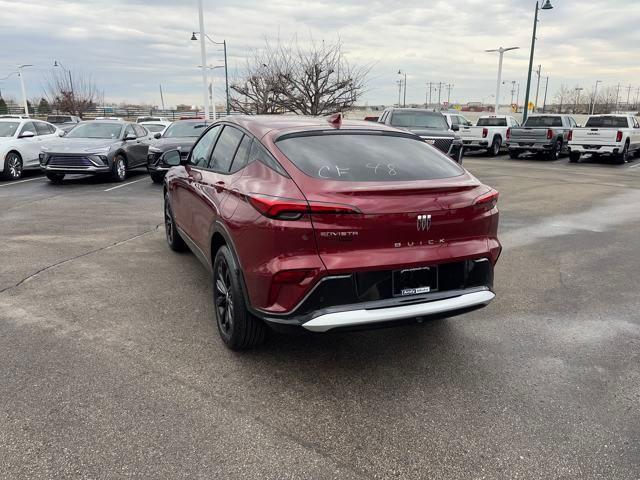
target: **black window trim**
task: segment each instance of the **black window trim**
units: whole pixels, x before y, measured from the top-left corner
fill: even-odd
[[[214,145],[209,153],[209,157],[206,170],[216,173],[227,175],[230,175],[236,172],[230,172],[235,159],[235,156],[244,136],[246,135],[245,131],[234,124],[228,123],[224,123],[223,127],[218,134]],[[244,135],[240,136],[240,141],[234,151],[232,159],[228,171],[219,170],[208,167],[211,163],[212,159],[212,155],[224,129],[224,128],[228,127],[234,128]]]
[[[223,127],[225,125],[221,122],[216,122],[207,127],[205,131],[201,134],[192,147],[187,158],[187,162],[188,166],[192,169],[211,171],[214,172],[215,170],[208,168],[208,166],[211,160],[211,156],[216,144],[223,129],[221,128],[217,134],[210,148],[207,153],[207,166],[199,166],[191,164],[192,154],[196,146],[203,137],[211,130],[216,127]]]

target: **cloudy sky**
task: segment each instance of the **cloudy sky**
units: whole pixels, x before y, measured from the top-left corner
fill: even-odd
[[[505,54],[503,79],[519,81],[524,92],[535,0],[384,0],[204,0],[206,31],[216,40],[227,39],[230,76],[241,76],[246,57],[268,39],[310,38],[342,41],[350,63],[372,65],[365,101],[371,104],[390,104],[397,100],[397,69],[408,72],[407,102],[424,102],[427,81],[452,83],[451,101],[479,101],[495,92],[497,54],[484,53],[485,49],[518,45],[523,49]],[[200,51],[198,43],[190,41],[191,32],[198,29],[197,0],[0,0],[0,43],[4,46],[0,61],[0,78],[10,73],[18,63],[35,65],[24,73],[29,98],[41,95],[45,78],[51,74],[55,59],[75,72],[90,75],[110,101],[145,102],[159,104],[158,84],[163,84],[166,105],[201,103]],[[543,76],[550,75],[550,97],[561,84],[591,88],[596,79],[608,85],[633,85],[632,98],[640,84],[640,0],[552,0],[554,10],[541,12],[535,63],[543,65]],[[0,82],[2,96],[19,98],[19,83],[15,76]],[[220,64],[222,53],[209,48],[209,64]],[[222,70],[217,70],[218,99],[222,94]],[[507,87],[503,89],[503,102],[510,99]]]

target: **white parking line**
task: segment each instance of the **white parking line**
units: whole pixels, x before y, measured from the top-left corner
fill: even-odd
[[[38,180],[44,180],[44,178],[42,177],[35,177],[37,178],[25,179],[26,180],[12,181],[12,182],[0,185],[0,188],[14,185],[27,182]]]
[[[630,169],[637,168],[635,167],[640,167],[640,163],[627,167]]]
[[[139,182],[144,180],[148,180],[147,179],[146,177],[137,180],[126,183],[104,190],[106,192],[107,192],[120,188]]]

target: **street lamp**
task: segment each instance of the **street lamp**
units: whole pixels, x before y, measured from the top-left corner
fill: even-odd
[[[495,113],[497,114],[499,109],[500,97],[501,78],[502,74],[503,56],[505,52],[512,50],[518,49],[521,47],[510,47],[506,48],[500,47],[496,49],[485,50],[485,52],[498,52],[499,54],[498,74],[497,79],[495,99],[496,103],[495,104]]]
[[[62,63],[56,60],[54,60],[53,68],[54,67],[59,67],[64,71],[68,73],[70,85],[71,92],[72,108],[76,109],[75,108],[75,96],[73,84],[72,75],[70,69],[65,68]],[[75,110],[74,112],[69,112],[75,114]]]
[[[212,43],[216,45],[223,45],[224,57],[225,80],[226,102],[226,112],[228,116],[230,113],[230,102],[229,91],[228,76],[227,59],[227,55],[226,40],[223,40],[223,42],[216,42],[205,33],[205,37]],[[201,32],[192,32],[191,41],[197,41],[197,36],[195,36]]]
[[[202,74],[202,79],[204,110],[205,118],[208,122],[209,118],[209,107],[207,70],[206,49],[205,38],[206,34],[204,26],[203,4],[203,0],[198,0],[199,22],[199,30],[201,34],[200,43]],[[197,40],[194,33],[192,36],[192,40]],[[214,121],[215,119],[215,107],[214,109]]]
[[[21,88],[23,97],[23,101],[25,113],[26,116],[29,117],[28,105],[26,93],[23,76],[22,69],[28,67],[32,67],[33,65],[28,64],[25,64],[17,66],[17,72],[20,79],[21,84]]]
[[[527,79],[527,84],[525,98],[525,108],[523,114],[523,122],[527,120],[528,114],[528,110],[530,90],[531,79],[535,47],[537,25],[538,19],[538,12],[540,9],[544,10],[548,10],[553,9],[550,0],[545,0],[541,8],[538,3],[540,2],[536,1],[532,38],[529,65]]]
[[[407,80],[407,76],[406,72],[402,71],[403,70],[398,70],[398,75],[404,75],[404,90],[403,107],[406,107],[406,96]]]
[[[604,83],[600,80],[597,80],[595,84],[594,92],[593,97],[593,103],[591,109],[590,115],[593,115],[595,110],[595,106],[597,97],[597,92],[598,84],[600,83]]]
[[[577,87],[574,89],[577,93],[574,107],[574,112],[572,112],[576,115],[579,102],[580,92],[585,89],[581,87]]]

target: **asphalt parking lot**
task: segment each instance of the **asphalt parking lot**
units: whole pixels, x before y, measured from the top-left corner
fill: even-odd
[[[141,172],[120,185],[81,177],[54,186],[38,175],[13,183],[0,183],[0,240],[2,247],[0,286],[0,478],[246,478],[623,479],[640,479],[640,159],[624,166],[529,159],[477,156],[466,157],[465,166],[475,175],[501,192],[501,239],[505,248],[496,271],[496,300],[487,308],[456,318],[393,329],[322,335],[274,336],[258,350],[238,354],[225,349],[215,328],[208,274],[193,255],[172,253],[164,242],[161,188]]]

